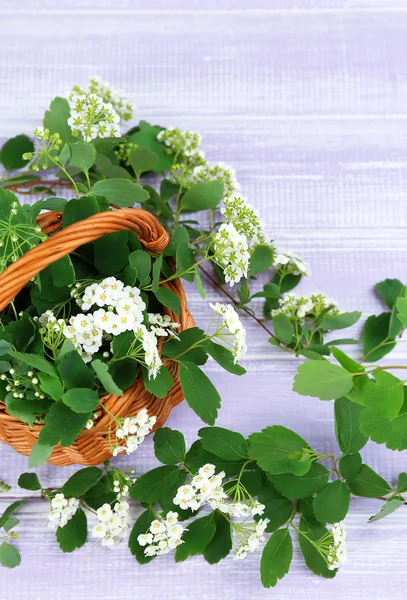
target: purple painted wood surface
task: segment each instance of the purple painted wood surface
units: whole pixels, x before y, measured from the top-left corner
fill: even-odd
[[[176,124],[201,131],[209,158],[235,165],[244,193],[261,210],[269,232],[279,245],[302,254],[311,263],[312,275],[301,285],[304,291],[321,290],[338,300],[344,310],[362,309],[365,317],[380,308],[371,288],[378,279],[391,275],[406,280],[407,228],[407,73],[406,52],[407,6],[403,0],[173,0],[74,1],[63,6],[55,0],[2,0],[0,63],[0,138],[32,130],[52,98],[96,72],[116,85],[128,89],[141,117],[166,125]],[[263,590],[258,578],[259,553],[239,562],[228,560],[210,568],[198,557],[178,566],[167,556],[139,568],[123,545],[111,553],[94,540],[74,555],[64,556],[57,549],[52,532],[46,529],[47,506],[37,498],[23,507],[19,546],[24,560],[18,571],[0,570],[0,600],[59,600],[161,597],[186,600],[196,595],[204,599],[273,598],[404,598],[406,515],[401,511],[372,526],[365,522],[377,509],[377,501],[355,500],[347,521],[349,532],[349,559],[333,583],[308,574],[296,549],[290,575],[272,591]],[[290,390],[297,362],[271,348],[261,330],[247,319],[249,350],[246,378],[237,380],[210,363],[206,369],[224,398],[219,423],[247,434],[269,423],[281,423],[296,430],[321,452],[335,451],[332,404],[298,396]],[[392,482],[405,465],[405,455],[370,444],[362,451],[370,464]],[[26,469],[26,460],[2,444],[0,475],[14,485],[11,493],[0,497],[0,513],[10,499],[23,495],[15,486],[17,475]],[[192,442],[201,423],[183,403],[172,413],[168,425],[181,429]],[[39,470],[44,486],[61,484],[72,470],[46,466]],[[198,324],[204,325],[208,318],[207,304],[191,288],[188,301]],[[154,464],[151,439],[137,452],[138,473]],[[392,355],[392,362],[407,358],[403,346]],[[207,302],[222,298],[209,288]]]

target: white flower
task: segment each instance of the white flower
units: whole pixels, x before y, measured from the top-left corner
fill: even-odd
[[[226,282],[229,282],[231,286],[240,281],[242,277],[247,277],[249,265],[250,255],[248,251],[248,243],[246,237],[238,232],[232,223],[225,223],[220,226],[218,231],[214,236],[213,241],[214,259],[224,272]]]
[[[169,128],[167,129],[162,129],[157,136],[157,140],[163,143],[171,150],[173,154],[180,154],[186,156],[192,156],[197,150],[201,141],[201,137],[199,134],[177,128]]]
[[[92,537],[100,539],[104,538],[107,533],[108,529],[104,522],[100,522],[92,528]]]
[[[244,328],[237,313],[232,305],[217,303],[213,304],[209,305],[215,313],[221,316],[223,320],[222,322],[223,326],[232,337],[234,338],[232,342],[232,349],[235,359],[235,363],[243,358],[247,352],[246,337],[246,333]],[[220,331],[217,336],[220,339],[228,342],[228,335],[225,336],[225,331]]]
[[[139,545],[143,547],[152,543],[153,539],[153,535],[151,533],[147,533],[145,534],[140,534],[137,538]]]
[[[339,567],[341,563],[345,562],[347,557],[346,538],[346,531],[344,523],[342,522],[333,524],[331,529],[332,543],[329,548],[326,560],[327,560],[327,566],[329,570],[333,570]]]
[[[87,93],[77,87],[74,88],[69,96],[70,116],[68,120],[68,124],[71,128],[73,135],[81,137],[88,142],[98,137],[102,138],[107,137],[120,137],[120,116],[111,102],[105,101],[101,95],[101,90],[95,93],[96,88],[94,85]]]
[[[236,179],[236,170],[222,163],[215,164],[205,163],[194,168],[191,177],[191,183],[213,181],[219,181],[224,184],[224,195],[226,198],[230,196],[235,192],[239,190],[240,186]]]
[[[144,440],[147,435],[151,432],[156,422],[156,417],[148,415],[147,409],[143,409],[139,411],[135,417],[128,417],[124,419],[120,427],[116,431],[116,438],[124,440],[126,445],[124,446],[117,446],[113,451],[114,456],[121,452],[125,452],[129,455],[136,450]]]
[[[139,535],[137,539],[138,543],[145,548],[143,553],[147,556],[153,556],[166,554],[183,543],[182,536],[185,530],[181,524],[177,523],[178,519],[178,513],[172,512],[167,514],[165,520],[160,516],[151,522],[148,532]]]
[[[295,256],[289,252],[278,252],[276,251],[273,262],[273,266],[279,268],[286,274],[298,275],[302,275],[306,276],[310,274],[310,270],[306,262],[300,258]]]
[[[116,547],[126,534],[128,530],[130,521],[129,516],[129,504],[125,501],[121,501],[116,503],[113,511],[109,504],[105,504],[97,510],[98,524],[93,527],[92,532],[93,537],[101,539],[101,545],[111,548]]]
[[[316,293],[309,296],[300,296],[292,292],[284,293],[279,300],[279,308],[272,310],[272,317],[282,314],[285,315],[292,320],[297,320],[302,323],[307,318],[316,318],[323,312],[327,311],[331,314],[338,314],[338,308],[335,302],[329,299],[323,294]]]
[[[104,523],[108,522],[112,515],[112,510],[110,505],[106,503],[100,507],[96,512],[98,518],[100,522]]]
[[[64,527],[75,514],[80,505],[80,501],[74,498],[66,499],[63,493],[57,493],[50,503],[50,509],[48,526],[53,529],[57,529],[59,527]]]
[[[220,209],[225,219],[225,222],[233,224],[237,231],[246,237],[249,247],[252,248],[256,245],[261,244],[265,242],[263,231],[263,225],[258,211],[245,199],[241,196],[233,195],[224,199],[224,206]]]

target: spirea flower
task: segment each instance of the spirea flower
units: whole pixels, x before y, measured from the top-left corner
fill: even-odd
[[[140,546],[144,547],[144,554],[147,556],[156,556],[166,554],[175,549],[183,543],[182,536],[186,530],[178,521],[178,513],[170,511],[165,517],[159,515],[158,518],[152,521],[147,532],[138,536],[137,540]]]
[[[117,445],[113,451],[113,455],[116,456],[120,453],[124,453],[131,454],[137,449],[151,431],[157,420],[155,416],[149,416],[146,408],[140,410],[135,417],[128,417],[124,419],[120,427],[116,431],[116,438],[124,441],[125,445]]]
[[[274,257],[273,264],[274,267],[285,274],[300,275],[306,276],[310,274],[310,270],[308,264],[300,258],[295,256],[291,253],[286,251],[287,252],[276,252]]]
[[[150,329],[157,337],[178,337],[175,330],[180,327],[180,324],[176,322],[172,322],[169,315],[163,315],[159,313],[148,313],[148,321]]]
[[[149,379],[155,379],[162,365],[162,361],[158,351],[158,340],[153,331],[149,331],[144,325],[141,325],[136,332],[136,336],[141,342],[145,355],[144,359],[147,367]]]
[[[74,94],[70,96],[69,103],[71,115],[68,120],[68,124],[71,128],[73,135],[81,137],[87,142],[97,138],[112,137],[120,137],[120,116],[115,110],[110,102],[104,102],[101,97],[93,93],[87,94]]]
[[[50,501],[49,527],[56,530],[59,527],[64,527],[74,515],[79,507],[80,501],[74,498],[68,499],[65,498],[64,494],[59,493]]]
[[[111,548],[116,547],[125,536],[128,531],[130,521],[129,512],[129,504],[124,500],[116,503],[113,510],[109,504],[105,504],[97,510],[98,523],[92,528],[92,537],[100,539],[102,545]]]
[[[226,223],[232,223],[238,232],[246,237],[249,247],[253,247],[258,244],[264,243],[263,225],[258,211],[246,200],[242,196],[233,195],[224,199],[224,206],[220,209],[223,215]]]
[[[279,308],[272,310],[272,317],[282,314],[285,315],[292,320],[297,320],[302,323],[307,318],[317,318],[320,313],[327,310],[331,314],[338,314],[338,308],[335,302],[329,299],[323,294],[313,294],[310,296],[300,296],[292,292],[284,293],[279,300]]]
[[[170,127],[172,128],[164,129],[157,134],[157,140],[165,144],[172,154],[182,155],[187,157],[195,154],[198,149],[201,142],[201,138],[200,134],[189,131]]]
[[[346,530],[345,526],[343,522],[339,522],[332,525],[331,532],[332,539],[332,543],[329,548],[327,558],[327,565],[329,570],[333,570],[339,567],[340,564],[346,561],[347,556],[346,539]]]
[[[222,324],[223,328],[219,331],[217,337],[222,340],[232,344],[232,350],[236,362],[244,358],[247,351],[246,337],[246,333],[244,328],[236,311],[232,305],[218,303],[212,304],[211,302],[210,306],[212,310],[222,318]],[[234,339],[230,340],[230,335]]]
[[[234,169],[222,163],[214,164],[206,163],[194,168],[190,179],[191,183],[214,181],[218,181],[224,184],[224,197],[227,198],[239,190],[240,186],[236,178],[236,173]]]
[[[250,255],[248,251],[248,245],[246,237],[238,232],[233,224],[229,223],[225,223],[220,226],[218,231],[214,236],[213,241],[214,259],[224,272],[226,282],[232,286],[240,281],[242,277],[247,277]]]
[[[250,553],[254,552],[259,547],[260,543],[265,541],[264,533],[270,520],[266,518],[267,519],[261,519],[257,522],[244,523],[244,524],[235,527],[237,538],[239,543],[234,549],[234,560],[242,560]]]

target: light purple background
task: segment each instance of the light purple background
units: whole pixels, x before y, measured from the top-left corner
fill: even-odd
[[[113,84],[128,90],[130,98],[138,107],[137,116],[164,125],[178,125],[202,132],[208,158],[235,166],[245,195],[261,210],[269,232],[279,246],[302,254],[311,263],[312,275],[301,285],[304,291],[322,290],[339,301],[343,310],[363,309],[364,317],[381,308],[371,289],[376,281],[387,276],[406,278],[407,124],[406,0],[172,0],[115,0],[76,0],[64,4],[55,0],[2,0],[0,31],[0,138],[33,131],[50,100],[97,73]],[[307,573],[296,547],[290,573],[274,590],[264,591],[258,579],[259,553],[241,562],[228,559],[211,568],[198,557],[177,566],[168,555],[140,568],[123,545],[111,553],[94,540],[72,555],[61,555],[47,526],[47,505],[36,497],[22,508],[19,545],[23,558],[22,566],[14,571],[0,570],[0,600],[86,600],[126,598],[211,599],[266,598],[356,598],[405,598],[407,513],[402,510],[374,525],[365,522],[379,507],[378,501],[354,499],[348,519],[349,559],[334,581],[325,581]],[[222,394],[223,406],[218,423],[248,434],[274,422],[294,428],[320,451],[337,451],[333,433],[332,404],[298,396],[290,390],[297,362],[271,348],[263,331],[245,318],[248,334],[247,374],[242,380],[219,371],[213,363],[206,370]],[[362,451],[369,463],[393,483],[399,471],[407,469],[405,455],[370,444]],[[0,496],[0,510],[23,493],[15,487],[16,477],[26,469],[26,460],[2,444],[0,476],[15,486],[10,494]],[[181,429],[192,443],[201,424],[184,403],[172,413],[168,425]],[[39,473],[44,486],[61,484],[74,469],[45,466]],[[141,473],[155,464],[150,438],[130,462]],[[191,288],[188,303],[200,326],[208,321],[208,307]],[[392,356],[392,362],[407,358],[403,345]],[[223,299],[208,287],[208,302]]]

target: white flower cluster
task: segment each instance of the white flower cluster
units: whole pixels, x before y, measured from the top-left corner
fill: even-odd
[[[200,134],[177,128],[170,127],[159,132],[157,136],[157,140],[165,144],[173,154],[180,154],[189,157],[194,155],[197,151],[201,142],[201,138]]]
[[[250,553],[254,552],[259,547],[260,543],[265,541],[264,533],[270,520],[266,518],[267,519],[261,519],[257,522],[250,523],[238,528],[239,532],[238,538],[241,543],[234,549],[234,560],[242,560]]]
[[[224,272],[226,282],[230,283],[231,287],[240,281],[242,277],[247,277],[249,265],[250,255],[248,251],[248,243],[246,237],[238,232],[233,224],[229,223],[225,223],[220,226],[218,231],[213,238],[213,243],[214,259]]]
[[[125,418],[120,428],[116,429],[116,438],[125,441],[125,446],[118,445],[113,451],[113,456],[116,456],[120,453],[125,453],[130,454],[137,449],[151,431],[156,422],[157,418],[154,416],[149,417],[147,409],[140,410],[135,417],[129,417]]]
[[[232,345],[232,349],[235,359],[235,363],[240,360],[243,359],[247,351],[246,336],[246,332],[235,309],[232,305],[217,303],[214,304],[210,303],[210,307],[214,312],[222,317],[222,325],[227,331],[226,335],[222,330],[217,337],[224,341],[229,342],[229,333],[233,338]]]
[[[276,252],[274,257],[273,266],[280,269],[286,274],[298,275],[302,275],[306,276],[310,274],[310,270],[308,265],[305,261],[289,252]]]
[[[144,547],[144,554],[147,556],[154,556],[166,554],[183,543],[182,536],[185,530],[178,520],[178,512],[168,512],[164,520],[163,518],[153,520],[147,533],[140,534],[137,539],[140,546]]]
[[[127,533],[130,524],[129,505],[126,501],[122,500],[116,503],[113,511],[110,505],[106,503],[97,510],[98,523],[92,528],[92,537],[101,539],[101,545],[111,548],[117,546]]]
[[[191,183],[214,181],[221,181],[224,185],[224,197],[226,198],[230,197],[233,193],[239,190],[240,186],[236,178],[236,170],[222,163],[213,164],[207,163],[198,166],[193,169],[190,179]]]
[[[215,475],[215,465],[208,463],[199,469],[198,474],[193,477],[190,483],[179,487],[173,502],[182,509],[190,509],[196,511],[206,503],[212,508],[234,517],[248,517],[263,513],[265,506],[253,500],[249,504],[241,502],[231,502],[229,496],[224,490],[222,486],[225,475],[223,471]]]
[[[74,515],[79,507],[80,501],[74,498],[68,499],[65,498],[64,494],[59,493],[50,501],[49,527],[55,530],[59,527],[64,527]]]
[[[238,232],[246,237],[250,248],[265,242],[263,231],[263,224],[260,218],[259,211],[252,206],[248,201],[241,196],[233,195],[224,199],[224,206],[220,209],[223,215],[226,223],[232,223]]]
[[[345,526],[343,522],[333,524],[331,530],[331,534],[333,539],[333,543],[330,547],[328,552],[327,561],[329,570],[333,570],[339,567],[340,563],[345,562],[347,557],[346,538],[346,530]]]
[[[134,107],[129,103],[125,99],[123,90],[112,88],[109,83],[105,82],[98,76],[93,76],[89,82],[89,93],[98,95],[104,102],[112,104],[113,108],[122,120],[126,121],[131,119],[133,115]]]
[[[330,308],[330,314],[338,314],[338,309],[337,304],[333,301],[329,299],[323,294],[314,294],[310,296],[300,296],[291,292],[283,294],[279,301],[279,308],[272,310],[272,317],[282,314],[287,316],[292,320],[297,320],[302,323],[307,318],[315,318],[323,311]]]
[[[169,315],[163,315],[159,313],[148,313],[148,319],[150,330],[158,337],[167,337],[169,336],[177,338],[178,337],[175,330],[180,327],[180,324],[176,322],[172,322]]]
[[[148,369],[148,377],[155,379],[162,365],[162,362],[158,350],[158,340],[154,333],[154,332],[148,330],[145,325],[140,325],[137,331],[135,331],[136,336],[141,342],[145,355],[144,359]]]
[[[68,120],[68,124],[71,128],[73,135],[82,137],[87,143],[97,138],[112,137],[121,137],[119,124],[120,122],[120,117],[113,107],[112,103],[103,101],[101,97],[93,93],[87,94],[82,94],[72,93],[69,100],[70,112],[70,116]]]

